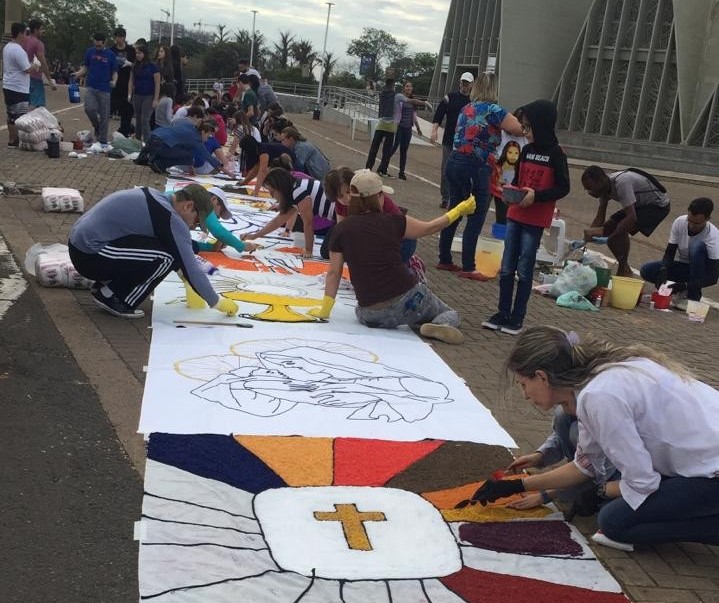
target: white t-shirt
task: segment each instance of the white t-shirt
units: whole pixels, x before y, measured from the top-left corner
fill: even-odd
[[[603,469],[605,456],[621,472],[620,489],[623,499],[635,510],[659,487],[661,476],[719,477],[719,391],[697,380],[685,379],[647,358],[636,358],[610,366],[593,379],[577,394],[578,442],[574,463],[581,472],[594,479]]]
[[[3,49],[3,88],[9,90],[22,93],[29,93],[30,83],[30,78],[29,73],[24,73],[31,65],[26,53],[22,46],[14,41],[9,41]]]
[[[707,223],[701,232],[693,236],[689,236],[688,229],[688,216],[684,215],[677,218],[672,225],[668,243],[678,245],[678,262],[689,263],[689,248],[690,244],[696,241],[702,241],[706,244],[708,259],[715,260],[719,259],[719,229],[711,223]]]

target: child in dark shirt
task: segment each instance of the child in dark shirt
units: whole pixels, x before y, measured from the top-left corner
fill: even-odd
[[[528,142],[521,151],[517,172],[513,184],[527,191],[520,203],[510,205],[508,209],[504,251],[501,267],[498,312],[482,324],[483,327],[514,335],[521,332],[531,291],[534,266],[538,249],[544,229],[550,226],[553,218],[556,201],[569,194],[570,186],[567,159],[559,144],[554,131],[557,113],[555,104],[547,100],[537,100],[523,107],[522,126]],[[515,273],[518,277],[516,296],[514,292]]]

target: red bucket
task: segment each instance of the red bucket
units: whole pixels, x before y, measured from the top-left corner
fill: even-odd
[[[671,299],[671,295],[661,295],[656,291],[651,294],[651,300],[654,304],[654,309],[669,309]]]

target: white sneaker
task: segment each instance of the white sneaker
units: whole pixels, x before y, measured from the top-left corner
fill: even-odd
[[[688,304],[687,292],[681,292],[673,295],[670,304],[671,307],[678,310],[682,312],[686,312]]]
[[[591,536],[592,541],[603,546],[627,552],[634,552],[634,546],[629,543],[625,543],[613,540],[604,535],[601,531],[597,531],[594,535]]]

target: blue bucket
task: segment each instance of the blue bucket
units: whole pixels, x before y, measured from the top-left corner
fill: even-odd
[[[493,238],[503,240],[505,239],[506,231],[506,224],[494,223],[491,228],[491,231]]]

